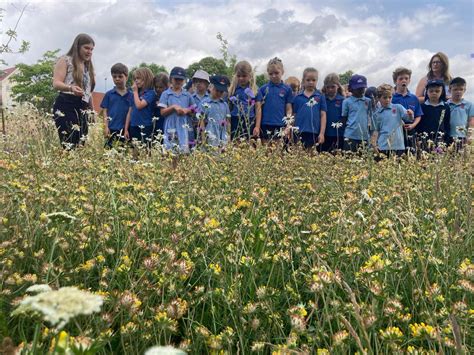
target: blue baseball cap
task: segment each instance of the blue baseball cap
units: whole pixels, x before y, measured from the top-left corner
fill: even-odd
[[[428,80],[427,85],[426,83],[426,88],[434,86],[439,86],[444,87],[445,84],[444,83],[442,80]]]
[[[229,84],[230,86],[230,81],[228,77],[223,75],[216,75],[210,77],[210,81],[214,86],[216,89],[217,90],[225,92],[227,92],[228,88]]]
[[[349,84],[349,88],[352,89],[367,88],[367,80],[365,76],[354,74],[350,79]]]
[[[171,70],[170,74],[170,78],[183,79],[183,80],[186,79],[186,72],[184,68],[179,67],[175,67]]]

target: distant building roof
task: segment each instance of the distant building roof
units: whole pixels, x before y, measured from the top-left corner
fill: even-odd
[[[2,70],[0,70],[0,81],[1,81],[7,78],[18,68],[14,67],[11,67],[13,68],[9,68]]]
[[[101,110],[101,109],[100,105],[105,94],[100,92],[93,92],[92,95],[93,106],[94,112],[95,110],[98,114]]]

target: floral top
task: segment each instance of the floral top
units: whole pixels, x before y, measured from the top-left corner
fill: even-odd
[[[91,82],[90,75],[88,70],[84,65],[84,69],[82,87],[84,91],[84,95],[82,98],[82,100],[88,103],[90,102],[91,94]],[[73,74],[74,67],[72,61],[72,57],[68,56],[63,57],[66,61],[67,68],[66,77],[64,83],[67,85],[75,85]],[[63,93],[68,94],[73,94],[68,91],[62,91]]]

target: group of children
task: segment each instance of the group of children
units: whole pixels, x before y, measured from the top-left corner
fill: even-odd
[[[257,89],[252,66],[246,61],[237,62],[231,81],[224,75],[211,76],[203,70],[196,71],[186,87],[186,71],[178,66],[172,69],[169,76],[164,72],[154,76],[149,68],[134,69],[132,89],[127,89],[128,68],[119,62],[110,69],[115,87],[106,93],[101,104],[105,119],[104,123],[108,146],[112,146],[117,141],[134,141],[143,143],[150,147],[155,142],[162,144],[166,149],[186,153],[200,146],[210,146],[224,148],[230,140],[239,141],[259,138],[264,142],[282,139],[287,143],[300,143],[307,149],[316,147],[319,151],[355,151],[370,146],[386,155],[395,154],[400,156],[410,149],[414,151],[432,151],[454,143],[461,147],[469,138],[469,128],[474,128],[474,106],[463,98],[466,88],[466,81],[458,77],[453,79],[449,86],[449,99],[443,81],[433,80],[427,82],[425,100],[420,103],[419,98],[408,91],[412,71],[405,68],[398,68],[392,73],[395,86],[383,84],[376,88],[367,88],[367,78],[358,74],[351,76],[346,93],[337,74],[326,75],[321,91],[317,90],[318,72],[315,68],[305,68],[300,86],[295,80],[283,83],[284,68],[281,59],[273,58],[267,64],[269,82]]]

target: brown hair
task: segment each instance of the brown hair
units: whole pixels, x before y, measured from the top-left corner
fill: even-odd
[[[386,95],[392,95],[393,93],[393,88],[391,85],[387,84],[383,84],[379,86],[378,86],[376,91],[378,99]]]
[[[285,84],[289,85],[292,89],[294,91],[298,91],[300,88],[301,83],[299,79],[293,76],[289,76],[285,81]]]
[[[301,84],[302,89],[304,89],[304,80],[307,74],[310,73],[316,73],[316,76],[319,76],[319,74],[318,70],[312,67],[308,67],[304,69],[302,77]]]
[[[233,96],[238,85],[237,74],[242,74],[249,75],[249,86],[256,96],[257,89],[255,77],[254,72],[252,67],[248,61],[243,60],[235,64],[234,68],[234,72],[231,84],[229,88],[229,96]]]
[[[115,63],[111,68],[111,74],[123,74],[126,76],[128,76],[128,70],[127,66],[121,63]]]
[[[159,72],[153,79],[153,87],[156,87],[156,85],[161,84],[166,87],[170,86],[169,85],[169,77],[167,73],[165,72]]]
[[[275,57],[270,60],[269,61],[267,65],[267,73],[271,66],[277,66],[283,73],[284,71],[284,67],[281,59],[277,57]]]
[[[85,45],[91,44],[95,47],[95,43],[91,36],[81,33],[76,36],[71,47],[66,55],[72,57],[73,71],[72,76],[75,84],[83,89],[83,70],[81,66],[80,52],[80,48]],[[91,61],[84,61],[83,66],[88,70],[90,78],[91,88],[91,93],[95,87],[95,74],[93,65]]]
[[[138,68],[133,71],[133,78],[139,78],[144,80],[144,85],[143,90],[153,89],[153,83],[154,77],[152,72],[149,68],[143,67],[139,68]]]
[[[411,70],[403,67],[400,67],[396,68],[392,75],[393,81],[395,83],[399,76],[404,75],[408,75],[411,79],[412,72]]]
[[[326,94],[326,86],[331,85],[335,85],[339,88],[337,88],[337,93],[343,96],[345,96],[345,91],[342,85],[341,86],[339,75],[336,73],[330,73],[325,77],[324,82],[322,89],[322,93]]]
[[[432,56],[428,65],[428,70],[427,79],[429,80],[434,79],[434,74],[432,70],[432,63],[434,59],[434,58],[438,57],[440,60],[442,64],[442,71],[441,71],[444,83],[448,85],[452,78],[449,71],[449,60],[447,56],[447,55],[442,52],[438,52]]]

